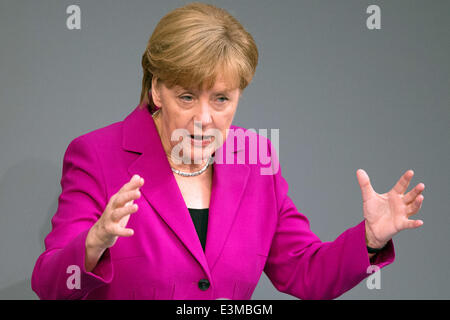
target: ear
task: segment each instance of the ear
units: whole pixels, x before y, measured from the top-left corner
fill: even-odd
[[[152,80],[151,91],[151,95],[153,102],[155,106],[159,107],[162,105],[161,100],[161,91],[160,84],[157,77],[153,77]]]

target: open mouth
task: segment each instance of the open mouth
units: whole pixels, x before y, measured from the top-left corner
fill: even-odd
[[[190,138],[194,140],[200,141],[204,140],[202,141],[207,141],[211,140],[213,136],[207,135],[206,136],[200,135],[190,135]]]
[[[214,139],[214,137],[210,135],[189,135],[191,143],[194,146],[201,147],[205,147],[211,144]]]

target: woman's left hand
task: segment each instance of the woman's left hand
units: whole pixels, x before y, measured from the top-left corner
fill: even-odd
[[[366,242],[369,247],[378,248],[382,247],[396,234],[402,230],[418,228],[423,224],[423,220],[412,220],[408,218],[420,211],[424,197],[421,193],[425,188],[424,184],[420,183],[414,188],[406,194],[405,193],[414,174],[412,170],[406,171],[389,192],[383,194],[379,194],[375,192],[371,185],[369,177],[364,170],[360,169],[356,172],[358,182],[361,188],[363,204],[363,214],[366,221]]]

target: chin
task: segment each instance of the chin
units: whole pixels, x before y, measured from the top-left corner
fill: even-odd
[[[210,158],[213,152],[206,152],[208,153],[203,153],[203,155],[199,157],[199,156],[194,157],[193,154],[190,158],[191,163],[194,164],[204,164],[206,160]]]

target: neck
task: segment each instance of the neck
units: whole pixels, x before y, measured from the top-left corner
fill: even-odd
[[[182,158],[176,157],[178,158],[174,159],[174,156],[171,155],[171,153],[166,151],[166,155],[168,159],[169,165],[170,163],[171,168],[185,172],[196,172],[204,168],[207,163],[209,160],[209,158],[205,160],[202,161],[202,163],[196,163],[195,164],[193,160],[189,161],[192,163],[184,163]]]

